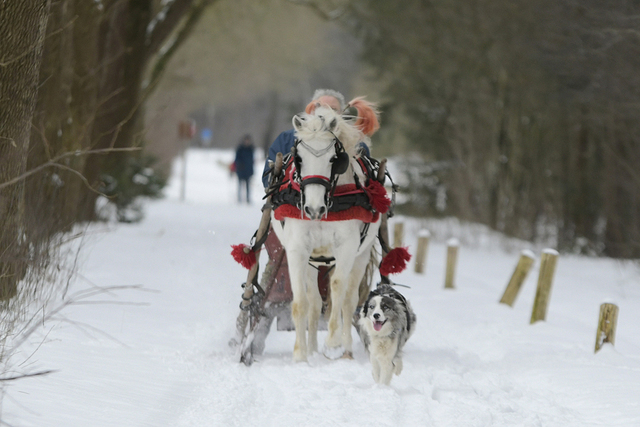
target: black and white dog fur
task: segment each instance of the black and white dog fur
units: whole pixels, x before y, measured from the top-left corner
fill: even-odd
[[[391,380],[393,374],[400,375],[403,368],[402,355],[402,350],[406,342],[414,331],[416,321],[416,317],[409,303],[403,296],[389,285],[380,285],[370,293],[360,312],[360,318],[358,323],[360,335],[370,359],[372,366],[374,380],[378,383],[388,385]]]

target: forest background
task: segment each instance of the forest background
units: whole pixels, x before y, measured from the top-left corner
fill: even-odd
[[[485,224],[508,235],[532,241],[544,241],[558,250],[633,259],[640,255],[640,72],[640,3],[634,0],[616,2],[553,0],[497,2],[448,0],[387,2],[371,0],[93,0],[23,0],[0,4],[0,193],[0,298],[3,302],[2,343],[8,343],[35,318],[28,307],[41,308],[52,294],[64,290],[72,271],[65,242],[82,234],[77,227],[101,219],[100,207],[106,202],[116,205],[120,221],[141,220],[138,197],[159,196],[172,159],[182,151],[186,143],[220,148],[233,147],[246,132],[265,148],[307,102],[316,87],[331,87],[350,97],[365,95],[382,106],[382,129],[373,139],[374,156],[396,156],[406,172],[402,212],[422,216],[450,216]],[[178,138],[178,122],[189,118],[212,135],[185,141]],[[3,346],[3,361],[10,355],[13,344]]]

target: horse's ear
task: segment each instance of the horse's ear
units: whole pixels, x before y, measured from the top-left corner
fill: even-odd
[[[292,121],[293,126],[296,131],[299,131],[302,125],[302,121],[304,120],[297,115],[294,115]]]

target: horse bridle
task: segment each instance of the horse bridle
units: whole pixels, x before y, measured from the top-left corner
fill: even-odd
[[[347,171],[350,161],[349,156],[346,152],[342,143],[338,137],[332,132],[334,139],[333,143],[329,144],[325,149],[317,150],[310,146],[302,140],[296,138],[293,149],[293,159],[296,172],[294,178],[298,183],[300,187],[300,209],[304,208],[304,186],[311,184],[318,184],[325,187],[325,204],[328,210],[331,206],[333,196],[338,178]],[[331,158],[332,165],[330,177],[319,175],[313,175],[301,176],[301,160],[298,154],[299,146],[302,146],[314,156],[319,157],[325,154],[333,147],[335,150],[335,155]]]

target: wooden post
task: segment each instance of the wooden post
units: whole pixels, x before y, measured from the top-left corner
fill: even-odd
[[[445,285],[445,289],[455,289],[455,274],[457,259],[459,243],[457,239],[453,238],[447,242],[447,253],[446,270]]]
[[[403,243],[404,231],[404,222],[396,222],[394,226],[394,240],[393,247],[396,248],[401,247]]]
[[[533,307],[531,319],[530,323],[532,324],[540,320],[545,320],[547,311],[550,294],[558,256],[558,251],[551,249],[545,249],[542,254],[539,274],[536,294]]]
[[[534,254],[529,249],[521,252],[521,255],[517,265],[500,301],[500,302],[508,305],[512,307],[522,285],[527,276],[530,269],[534,262],[535,258]]]
[[[418,241],[416,255],[415,268],[415,272],[418,273],[423,274],[425,269],[430,233],[428,230],[423,229],[419,231],[418,237]]]
[[[615,334],[619,308],[615,304],[609,303],[603,303],[600,307],[600,311],[597,332],[595,347],[595,352],[598,352],[605,343],[611,343],[613,346],[615,342]]]

